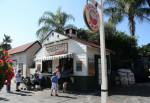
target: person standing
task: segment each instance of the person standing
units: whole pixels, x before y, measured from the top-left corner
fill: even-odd
[[[20,91],[19,87],[21,82],[21,70],[18,70],[18,71],[15,77],[16,77],[16,91],[19,92]]]
[[[7,79],[9,80],[6,80],[6,91],[9,93],[11,89],[11,79]]]
[[[57,85],[58,81],[58,75],[57,77],[56,72],[54,72],[52,77],[51,78],[51,96],[53,96],[53,91],[57,97],[58,95],[58,89]]]
[[[56,69],[51,78],[51,96],[53,96],[53,91],[57,97],[58,95],[58,80],[60,79],[60,75],[59,68],[57,65]]]
[[[5,83],[6,85],[6,89],[8,93],[11,91],[11,81],[14,76],[14,72],[9,72],[8,76],[7,74],[7,79]]]
[[[36,71],[35,75],[37,83],[37,85],[41,86],[38,88],[42,89],[42,73],[40,71]]]

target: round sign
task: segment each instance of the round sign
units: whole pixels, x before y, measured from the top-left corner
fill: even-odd
[[[99,29],[100,25],[100,21],[98,12],[95,6],[91,4],[87,4],[84,9],[84,18],[85,22],[89,29],[93,31],[93,32],[97,32]]]

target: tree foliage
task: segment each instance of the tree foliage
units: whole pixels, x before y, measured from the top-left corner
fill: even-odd
[[[49,12],[44,12],[44,13],[40,19],[39,20],[39,24],[40,28],[37,30],[36,34],[37,36],[40,40],[41,42],[47,34],[52,30],[54,30],[60,33],[64,33],[63,32],[64,27],[69,20],[74,20],[74,17],[73,16],[62,11],[61,8],[58,8],[56,12],[55,13]]]
[[[150,43],[147,44],[140,47],[139,48],[139,55],[146,57],[149,57],[150,59]]]
[[[10,36],[5,34],[4,35],[3,41],[0,45],[0,47],[5,50],[8,50],[12,48],[11,46],[12,40]]]
[[[132,36],[136,35],[135,34],[135,23],[136,25],[135,19],[139,19],[141,21],[146,20],[150,21],[150,7],[148,6],[149,0],[106,0],[107,5],[104,11],[104,13],[110,16],[109,21],[110,22],[114,24],[116,24],[122,21],[124,16],[125,17],[129,18],[128,19],[129,29]]]
[[[112,50],[114,52],[112,56],[112,63],[113,61],[112,65],[115,69],[116,68],[120,66],[125,66],[123,65],[128,64],[128,67],[132,61],[133,62],[136,58],[138,54],[137,47],[137,41],[135,37],[132,37],[128,35],[123,32],[117,31],[114,25],[108,24],[110,23],[105,23],[105,36],[106,48]],[[99,41],[100,36],[99,38],[99,33],[93,33],[88,30],[80,29],[79,29],[78,33],[78,37],[81,39],[83,39],[87,41],[93,42],[97,44],[101,44],[99,42],[100,40]]]

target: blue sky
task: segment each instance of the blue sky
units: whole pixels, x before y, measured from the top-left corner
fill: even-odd
[[[6,35],[10,35],[13,40],[12,45],[14,47],[30,42],[34,41],[37,39],[35,34],[38,28],[39,28],[38,24],[38,20],[42,15],[45,12],[43,11],[48,11],[55,12],[58,7],[61,7],[63,11],[67,12],[67,13],[71,14],[75,17],[75,21],[74,22],[70,21],[69,23],[71,23],[75,24],[78,28],[83,27],[81,28],[86,28],[86,26],[83,19],[83,10],[85,3],[86,5],[86,0],[0,0],[0,41],[2,41],[3,36],[4,32]],[[150,35],[149,31],[150,27],[150,22],[148,23],[149,22],[139,23],[137,20],[136,30],[136,34],[138,38],[138,44],[140,45],[145,44],[150,42]],[[118,29],[127,33],[129,33],[128,28],[128,24],[126,19],[125,18],[124,22],[118,25]]]

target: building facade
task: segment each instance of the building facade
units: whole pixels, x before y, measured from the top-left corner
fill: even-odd
[[[13,65],[16,73],[19,69],[20,70],[22,71],[22,75],[25,77],[26,77],[30,75],[30,68],[33,68],[34,66],[34,56],[37,51],[41,48],[41,44],[37,41],[23,45],[19,46],[8,51],[8,52],[11,56],[11,58],[14,62],[14,65]]]
[[[73,28],[69,28],[70,30],[67,29],[65,33],[66,33],[66,35],[60,34],[54,31],[51,31],[47,36],[43,42],[42,44],[42,48],[39,50],[35,56],[36,69],[42,72],[43,73],[50,73],[50,74],[54,72],[57,65],[58,67],[58,64],[61,68],[62,78],[69,77],[70,77],[71,83],[71,88],[73,88],[75,90],[92,90],[100,86],[101,82],[101,75],[100,62],[100,58],[99,53],[100,55],[100,50],[99,46],[93,43],[88,42],[77,38],[76,34],[77,34],[75,30]],[[107,50],[108,62],[110,59],[110,52],[111,51]],[[108,63],[110,67],[110,62]]]

